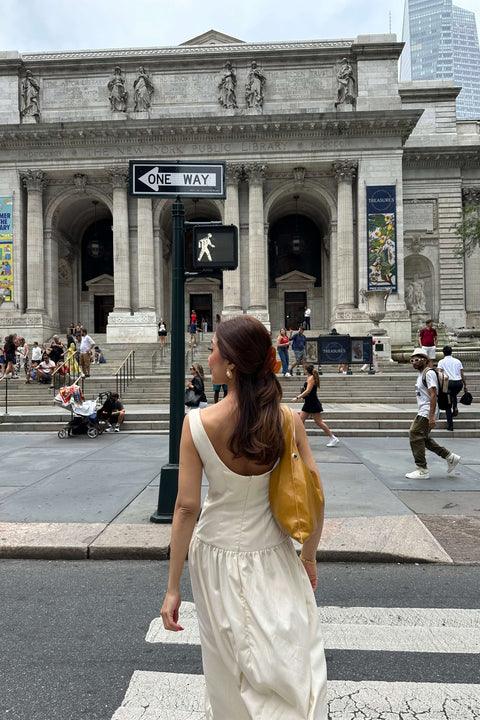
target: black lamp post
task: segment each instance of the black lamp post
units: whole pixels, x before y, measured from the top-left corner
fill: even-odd
[[[184,206],[178,196],[172,207],[173,235],[172,274],[172,319],[171,342],[170,400],[169,462],[161,468],[159,494],[157,511],[150,518],[151,522],[162,523],[171,523],[178,489],[179,451],[181,434],[184,417],[184,365],[185,343],[184,318],[184,219],[185,215]]]

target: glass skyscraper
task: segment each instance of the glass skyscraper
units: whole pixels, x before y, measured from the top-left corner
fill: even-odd
[[[403,39],[405,46],[401,57],[400,72],[400,80],[454,79],[455,85],[463,87],[457,99],[457,115],[459,119],[472,118],[480,119],[480,50],[474,13],[452,4],[452,0],[405,0],[403,31]]]

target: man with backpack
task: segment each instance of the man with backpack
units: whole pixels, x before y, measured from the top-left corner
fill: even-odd
[[[458,455],[437,444],[430,436],[430,432],[434,428],[439,415],[438,399],[440,390],[439,380],[436,370],[429,368],[429,357],[423,348],[416,348],[412,354],[410,361],[418,372],[418,377],[415,385],[418,408],[418,412],[409,429],[409,440],[416,467],[414,471],[406,474],[408,479],[429,479],[429,474],[426,461],[425,448],[447,460],[447,472],[451,473],[461,459]],[[440,384],[448,383],[448,378],[441,376]]]
[[[425,352],[429,360],[429,367],[432,368],[436,357],[437,332],[435,328],[433,328],[433,321],[430,319],[426,321],[425,327],[420,330],[418,339],[423,351]]]

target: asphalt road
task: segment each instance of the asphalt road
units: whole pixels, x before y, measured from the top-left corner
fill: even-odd
[[[0,664],[0,719],[13,720],[110,720],[121,704],[134,671],[202,674],[199,645],[147,643],[145,637],[151,621],[158,616],[167,581],[168,563],[150,561],[84,562],[22,561],[0,560],[1,643]],[[380,608],[383,614],[390,608],[443,608],[447,614],[457,608],[480,609],[480,566],[324,564],[319,566],[319,587],[316,593],[318,605],[351,608]],[[478,656],[469,652],[400,652],[334,648],[326,650],[329,680],[374,680],[378,682],[449,683],[478,683]],[[186,571],[182,591],[184,601],[193,601]]]

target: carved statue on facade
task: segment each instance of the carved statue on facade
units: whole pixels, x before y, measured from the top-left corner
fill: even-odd
[[[355,79],[353,73],[353,68],[347,58],[343,58],[337,74],[337,97],[335,103],[335,109],[339,104],[349,103],[355,106],[356,100]]]
[[[405,299],[407,307],[413,312],[427,312],[425,295],[424,291],[425,283],[423,279],[416,273],[414,277],[406,287]]]
[[[39,105],[39,95],[40,87],[38,82],[34,79],[30,70],[26,70],[26,75],[21,85],[21,117],[34,117],[37,122],[39,121],[40,112]]]
[[[218,99],[221,106],[226,109],[232,109],[237,108],[236,91],[236,74],[232,67],[231,63],[227,61],[223,70],[218,87],[219,92]]]
[[[264,88],[266,81],[265,75],[263,73],[258,67],[256,62],[252,61],[250,69],[247,78],[245,95],[248,108],[259,109],[263,108],[264,96]]]
[[[143,67],[139,67],[137,77],[134,83],[134,112],[148,111],[151,106],[151,101],[154,91],[154,87],[150,79],[150,77]]]
[[[127,108],[128,93],[125,89],[125,84],[120,67],[115,67],[112,79],[108,82],[109,98],[111,110],[113,112],[126,112]]]

